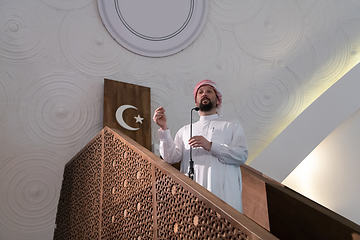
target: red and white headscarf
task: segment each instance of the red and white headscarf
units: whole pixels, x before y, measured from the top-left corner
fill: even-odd
[[[218,87],[213,81],[206,79],[201,81],[195,86],[193,94],[194,94],[195,104],[196,102],[196,98],[197,92],[200,87],[204,85],[209,85],[214,89],[216,94],[219,101],[219,104],[217,106],[217,112],[219,116],[221,113],[222,95],[220,92]]]

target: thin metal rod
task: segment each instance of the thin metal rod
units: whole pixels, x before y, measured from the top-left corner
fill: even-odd
[[[189,168],[189,172],[188,174],[189,178],[193,180],[194,174],[194,162],[192,158],[192,146],[190,146],[190,159],[189,164],[190,164]],[[190,138],[192,138],[192,112],[193,110],[197,111],[200,109],[197,107],[191,109],[190,124]]]

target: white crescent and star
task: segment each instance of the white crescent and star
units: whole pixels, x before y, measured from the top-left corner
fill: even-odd
[[[123,105],[119,107],[116,112],[115,115],[117,121],[120,125],[122,127],[126,129],[131,131],[135,131],[139,129],[140,128],[135,128],[131,127],[127,124],[125,122],[123,118],[123,112],[127,109],[131,108],[132,109],[138,110],[137,108],[131,105]],[[142,122],[144,118],[143,118],[139,115],[134,117],[136,121],[136,123],[142,123],[140,124],[144,123]]]

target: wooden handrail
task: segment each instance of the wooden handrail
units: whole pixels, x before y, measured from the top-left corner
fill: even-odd
[[[244,214],[242,214],[198,184],[121,132],[106,127],[66,164],[57,213],[54,239],[219,239],[340,239],[359,240],[360,226],[290,189],[246,165],[241,166],[243,179],[243,200]]]
[[[54,239],[105,239],[109,238],[122,239],[248,239],[277,239],[274,235],[248,217],[242,214],[201,186],[119,131],[105,127],[100,133],[66,164],[57,213]]]
[[[262,187],[257,189],[258,193],[265,194],[267,212],[267,216],[263,216],[256,219],[250,214],[247,215],[259,223],[268,217],[269,221],[269,229],[271,233],[281,239],[289,239],[294,240],[299,239],[313,239],[336,240],[340,239],[345,240],[354,240],[360,237],[360,226],[323,206],[311,200],[295,191],[272,179],[264,175],[260,172],[246,165],[241,167],[243,176],[251,176],[265,186],[265,191]],[[254,202],[261,202],[264,206],[264,197],[251,199]],[[250,204],[243,198],[244,210],[244,214],[247,214],[245,205]],[[243,177],[243,184],[245,188],[248,182]],[[247,194],[243,192],[243,196]]]

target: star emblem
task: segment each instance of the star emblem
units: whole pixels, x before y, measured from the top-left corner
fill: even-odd
[[[141,121],[145,118],[141,118],[139,114],[137,117],[133,117],[136,119],[136,123],[140,122],[142,125],[143,122]]]

